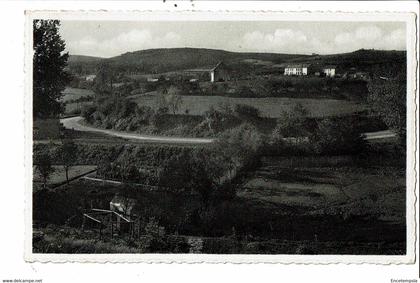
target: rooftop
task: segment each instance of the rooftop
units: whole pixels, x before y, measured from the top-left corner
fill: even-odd
[[[288,64],[284,67],[289,68],[307,68],[311,65],[309,64],[303,63],[301,64]]]
[[[215,66],[211,67],[212,66],[208,67],[198,68],[191,69],[187,69],[184,71],[189,72],[209,72],[214,70],[219,67],[222,63],[222,61],[218,62]]]

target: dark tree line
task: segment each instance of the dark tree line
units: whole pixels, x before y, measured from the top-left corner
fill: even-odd
[[[407,126],[407,86],[406,73],[403,71],[396,76],[386,79],[374,78],[368,85],[369,92],[368,101],[372,107],[372,111],[380,116],[386,125],[397,134],[400,139],[401,144],[405,147]]]
[[[65,50],[65,43],[61,38],[59,32],[60,21],[56,20],[33,20],[33,48],[34,52],[33,59],[33,114],[34,118],[40,118],[53,117],[63,112],[64,108],[63,104],[60,100],[63,91],[66,85],[70,80],[70,75],[64,69],[66,66],[69,55]]]

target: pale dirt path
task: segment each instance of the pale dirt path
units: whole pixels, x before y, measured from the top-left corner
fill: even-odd
[[[372,140],[390,138],[395,138],[396,136],[396,134],[390,130],[385,130],[383,131],[373,132],[365,133],[363,134],[365,140]]]
[[[68,129],[73,129],[79,131],[96,132],[103,133],[109,135],[123,138],[130,139],[140,140],[148,142],[159,142],[179,144],[207,144],[212,143],[215,139],[205,138],[198,138],[176,137],[154,136],[146,135],[135,133],[131,133],[112,130],[103,129],[84,125],[80,123],[84,118],[77,116],[76,117],[66,118],[60,120],[64,127]],[[384,130],[386,131],[381,131],[368,133],[364,133],[363,136],[365,140],[377,140],[396,137],[395,133],[389,130]]]
[[[154,136],[146,135],[135,133],[131,133],[112,130],[102,129],[85,125],[79,123],[84,119],[78,115],[77,117],[65,118],[60,120],[60,121],[66,129],[73,129],[78,131],[95,132],[103,133],[109,135],[128,139],[132,139],[145,141],[150,142],[159,142],[179,144],[207,144],[212,143],[215,139],[203,138],[198,138],[176,137]]]

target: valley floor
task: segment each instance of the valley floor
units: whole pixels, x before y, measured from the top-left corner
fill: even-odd
[[[34,206],[36,223],[34,251],[65,253],[101,252],[130,253],[154,252],[187,253],[191,252],[206,253],[327,254],[404,254],[406,249],[405,197],[406,191],[404,170],[389,165],[379,166],[381,162],[362,165],[350,156],[327,157],[264,157],[261,166],[239,178],[237,196],[232,200],[219,202],[203,210],[196,195],[177,194],[140,187],[135,188],[136,199],[141,200],[139,211],[143,218],[155,217],[164,228],[165,234],[160,237],[160,247],[144,243],[147,232],[136,240],[122,236],[110,237],[105,230],[100,242],[98,230],[80,231],[80,221],[74,220],[81,215],[78,208],[89,204],[99,208],[108,209],[110,201],[116,193],[122,193],[130,189],[130,185],[101,184],[87,180],[75,181],[64,188],[34,193]],[[43,210],[48,207],[47,215]]]

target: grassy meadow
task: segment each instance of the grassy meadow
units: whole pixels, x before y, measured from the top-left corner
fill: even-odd
[[[308,110],[310,117],[317,117],[340,116],[349,114],[365,110],[366,106],[362,104],[350,101],[329,99],[287,98],[272,97],[260,98],[238,98],[219,96],[182,96],[182,102],[176,114],[184,114],[188,110],[189,115],[202,115],[212,107],[216,109],[223,104],[229,104],[233,106],[237,104],[243,104],[255,107],[259,109],[263,117],[272,118],[279,118],[283,112],[288,111],[298,104],[301,104],[304,108]],[[138,96],[132,99],[140,106],[146,106],[155,107],[156,103],[156,96]]]
[[[65,171],[63,167],[64,166],[55,165],[57,166],[53,166],[54,170],[54,171],[49,178],[47,184],[52,186],[60,184],[65,182],[66,180]],[[69,179],[72,179],[85,174],[92,171],[96,169],[97,165],[74,165],[76,166],[72,166],[69,170]],[[42,183],[42,178],[37,170],[36,171],[34,167],[34,171],[33,182],[37,184],[37,185],[41,185]]]
[[[257,200],[266,207],[279,206],[287,206],[305,208],[308,215],[340,215],[346,218],[353,217],[362,217],[380,219],[404,225],[405,206],[404,202],[406,191],[404,170],[399,169],[392,166],[361,168],[351,156],[335,156],[331,157],[267,157],[263,159],[262,166],[248,176],[242,188],[238,193],[239,197]]]
[[[82,97],[90,97],[94,95],[94,91],[88,89],[84,89],[68,87],[63,91],[62,95],[63,94],[62,98],[63,102],[68,102],[66,101],[74,100],[78,99]]]
[[[65,114],[72,114],[80,112],[83,106],[84,105],[88,105],[93,103],[90,101],[77,101],[77,100],[90,98],[94,96],[94,92],[92,90],[86,89],[67,87],[63,92],[62,100],[65,104]]]

